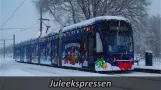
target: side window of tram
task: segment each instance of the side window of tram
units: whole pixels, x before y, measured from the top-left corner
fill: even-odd
[[[103,53],[103,46],[100,35],[97,31],[96,36],[96,53]]]

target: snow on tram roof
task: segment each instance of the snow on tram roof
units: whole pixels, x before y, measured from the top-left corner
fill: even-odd
[[[79,27],[84,26],[87,25],[85,26],[95,23],[96,21],[103,20],[113,20],[111,19],[120,20],[124,20],[129,22],[129,20],[123,17],[119,16],[100,16],[95,18],[94,18],[84,21],[81,22],[76,24],[65,27],[62,29],[62,32],[75,28],[79,28]]]

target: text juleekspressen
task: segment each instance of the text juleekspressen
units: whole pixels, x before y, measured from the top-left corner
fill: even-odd
[[[107,87],[111,87],[112,86],[112,82],[108,81],[73,81],[75,80],[67,81],[63,81],[61,80],[57,81],[51,80],[49,86],[50,87],[55,87],[53,88],[60,87],[74,87],[78,88],[89,87],[104,87],[102,88]]]

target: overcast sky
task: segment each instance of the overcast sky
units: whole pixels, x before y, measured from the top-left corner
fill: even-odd
[[[34,24],[36,24],[36,25],[30,28],[34,28],[32,29],[28,29],[24,31],[20,30],[0,30],[0,38],[11,39],[13,36],[14,33],[16,36],[16,43],[18,43],[18,42],[30,39],[32,37],[37,37],[39,34],[39,24],[38,20],[39,18],[39,14],[36,9],[32,1],[33,0],[26,0],[22,6],[20,8],[9,21],[5,24],[3,28],[26,28]],[[0,26],[7,20],[16,9],[21,3],[24,0],[0,0],[0,20],[1,18]],[[150,15],[152,15],[161,14],[161,8],[160,6],[161,0],[152,0],[152,4],[149,8],[148,11]],[[50,25],[52,25],[51,29],[56,29],[60,27],[55,23],[51,22],[49,22]],[[47,14],[46,14],[42,17],[47,18],[52,18]],[[6,44],[8,45],[12,43],[12,41],[7,41]],[[48,24],[49,23],[47,21],[46,24]],[[44,29],[45,31],[45,28]],[[1,43],[1,40],[0,42]],[[0,44],[1,45],[3,44]]]

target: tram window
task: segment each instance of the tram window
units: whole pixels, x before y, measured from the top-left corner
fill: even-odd
[[[79,29],[78,28],[77,33],[79,33]]]
[[[96,36],[96,53],[102,53],[103,52],[103,48],[102,41],[101,40],[100,35],[97,31]]]

